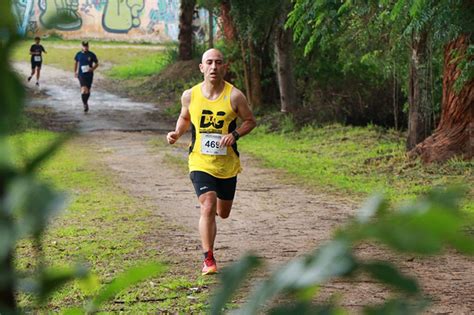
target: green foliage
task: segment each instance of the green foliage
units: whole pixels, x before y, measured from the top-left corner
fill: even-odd
[[[220,4],[221,1],[219,0],[197,0],[196,2],[198,6],[202,7],[215,14],[218,12],[218,8]]]
[[[307,73],[313,69],[313,77],[317,77],[315,86],[320,86],[329,81],[318,79],[330,75],[335,79],[328,84],[337,86],[339,81],[342,85],[337,94],[345,94],[353,100],[357,95],[350,91],[358,88],[361,92],[359,98],[363,99],[359,107],[369,105],[372,101],[364,97],[364,92],[368,94],[385,94],[387,98],[379,98],[378,104],[382,112],[389,113],[394,109],[383,106],[389,102],[396,102],[395,106],[399,107],[408,96],[408,89],[410,80],[408,71],[411,53],[410,49],[419,33],[427,34],[426,51],[427,59],[421,67],[428,69],[429,77],[424,79],[428,83],[425,87],[431,93],[433,102],[427,105],[435,120],[440,111],[442,88],[442,71],[444,46],[459,35],[471,32],[474,28],[474,7],[464,0],[433,1],[429,0],[365,1],[341,1],[321,0],[317,1],[305,0],[297,0],[287,22],[287,26],[293,29],[295,41],[302,47],[304,55],[308,57],[316,56],[315,61],[303,66],[303,71]],[[458,89],[472,77],[471,65],[473,61],[467,57],[462,62],[462,75],[456,86]],[[329,63],[333,67],[325,69],[317,62],[327,56],[331,59],[320,63]],[[359,89],[350,78],[355,78],[363,84]],[[310,80],[311,76],[305,75],[302,82]],[[332,108],[317,109],[328,113]],[[338,105],[346,107],[342,102],[335,100]],[[325,95],[332,92],[322,90]],[[403,92],[398,96],[398,88]],[[371,111],[362,115],[370,115]]]
[[[460,70],[460,76],[456,79],[454,87],[455,91],[460,92],[467,82],[474,80],[474,44],[471,43],[468,47],[466,52],[458,65],[458,69]]]
[[[56,190],[37,176],[37,171],[55,153],[68,137],[60,137],[49,146],[41,150],[23,165],[14,162],[10,141],[6,141],[10,133],[14,132],[21,118],[23,108],[25,92],[18,78],[14,73],[9,62],[11,58],[12,48],[19,39],[16,33],[15,21],[10,13],[12,4],[10,0],[0,2],[0,71],[2,75],[0,79],[0,92],[2,99],[0,110],[0,291],[0,314],[15,314],[21,311],[17,304],[16,298],[20,291],[36,296],[38,304],[44,304],[51,295],[64,285],[74,280],[88,278],[88,270],[82,266],[71,268],[51,268],[46,265],[42,249],[42,238],[50,221],[65,205],[65,194]],[[93,301],[90,310],[95,311],[102,303],[130,285],[139,281],[151,275],[156,275],[162,270],[161,266],[153,264],[134,269],[118,278],[104,289]],[[13,260],[17,245],[21,239],[32,238],[37,256],[34,273],[21,273],[17,271]],[[55,18],[63,21],[67,18],[59,16]]]
[[[69,203],[67,209],[48,226],[47,232],[42,238],[44,261],[55,266],[54,269],[67,269],[71,262],[79,262],[78,268],[87,264],[89,272],[88,277],[64,284],[47,299],[46,309],[63,311],[74,306],[80,306],[81,314],[85,313],[82,305],[90,305],[89,300],[99,292],[101,285],[106,285],[124,271],[142,262],[167,260],[156,250],[155,239],[149,235],[164,224],[141,200],[137,199],[125,192],[101,161],[107,155],[113,153],[111,149],[97,150],[89,146],[90,142],[78,137],[65,144],[40,170],[38,176],[59,189],[69,192]],[[148,313],[159,309],[165,312],[174,312],[199,313],[206,309],[210,281],[187,274],[177,278],[176,274],[182,271],[179,266],[171,265],[166,273],[129,287],[101,306],[100,311],[113,312],[123,308],[132,313]],[[45,147],[61,136],[55,133],[38,130],[31,130],[8,137],[14,150],[14,159],[20,165],[25,165]],[[22,240],[17,247],[15,264],[20,274],[28,278],[35,277],[37,261],[34,248],[29,240]],[[18,294],[18,305],[26,312],[40,311],[34,293]]]
[[[273,272],[264,280],[260,282],[250,294],[247,301],[237,313],[242,314],[258,314],[261,309],[269,305],[276,296],[283,294],[291,301],[298,297],[295,302],[274,306],[269,314],[336,314],[341,311],[334,303],[327,305],[319,305],[311,303],[315,291],[311,289],[336,278],[349,278],[358,273],[365,273],[379,283],[388,286],[398,292],[400,298],[386,301],[381,305],[365,307],[364,314],[415,314],[420,312],[428,305],[417,280],[404,274],[393,264],[387,261],[376,261],[357,258],[354,253],[359,243],[373,240],[386,245],[391,249],[413,254],[441,254],[443,248],[451,247],[466,255],[474,255],[474,238],[465,234],[461,227],[466,223],[466,216],[459,209],[461,190],[433,190],[429,194],[410,204],[393,209],[389,208],[387,200],[378,196],[373,197],[361,210],[357,217],[336,232],[332,239],[320,248],[305,256],[293,260]],[[213,314],[222,314],[222,308],[243,281],[250,270],[256,268],[257,264],[249,264],[248,261],[257,261],[256,257],[251,255],[245,257],[227,269],[221,276],[221,288],[215,296]]]
[[[234,23],[238,31],[238,35],[243,41],[250,40],[254,41],[257,45],[262,45],[267,39],[281,7],[281,1],[267,0],[249,2],[244,0],[230,0],[231,10],[230,14],[231,14]]]
[[[11,1],[3,1],[0,5],[0,12],[2,12],[0,22],[0,73],[3,73],[0,77],[0,95],[2,95],[2,99],[0,105],[0,137],[4,136],[9,131],[16,125],[19,120],[21,108],[18,104],[22,104],[24,99],[25,94],[18,77],[13,71],[10,64],[8,63],[13,45],[18,39],[16,32],[16,26],[13,14],[8,14],[11,10]]]
[[[239,261],[228,268],[228,272],[224,273],[221,278],[221,282],[226,284],[214,297],[210,312],[212,314],[220,314],[226,303],[240,286],[241,280],[248,276],[249,272],[253,269],[260,265],[260,259],[255,256],[251,255],[247,255],[239,260]]]

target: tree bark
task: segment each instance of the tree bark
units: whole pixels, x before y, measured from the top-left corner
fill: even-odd
[[[225,39],[229,41],[234,41],[236,36],[236,31],[230,13],[231,5],[230,7],[230,2],[227,0],[226,1],[222,1],[221,6],[221,15],[220,17],[222,22],[223,34]]]
[[[277,75],[278,79],[281,105],[281,112],[295,112],[297,102],[296,95],[295,80],[293,68],[292,52],[293,44],[293,38],[291,29],[285,29],[284,23],[285,24],[287,16],[291,9],[291,1],[286,1],[280,15],[275,33],[275,56],[277,67]]]
[[[209,17],[208,21],[209,27],[209,40],[208,47],[209,49],[214,47],[213,43],[214,41],[214,32],[213,34],[214,26],[214,21],[213,8],[211,8],[207,11],[209,12]]]
[[[179,60],[192,60],[193,42],[193,36],[192,23],[194,11],[196,0],[181,0],[181,4],[179,20],[179,33],[178,37],[179,43]]]
[[[262,94],[260,66],[260,59],[255,50],[255,45],[251,37],[248,39],[249,55],[250,77],[251,92],[250,93],[251,96],[250,103],[253,110],[262,106]]]
[[[458,93],[454,90],[454,84],[460,73],[460,69],[456,68],[462,58],[466,58],[465,54],[469,43],[469,35],[462,35],[445,46],[444,57],[443,84],[442,109],[441,118],[438,127],[432,135],[409,152],[409,157],[419,156],[424,163],[439,162],[443,162],[457,155],[461,156],[465,159],[472,159],[473,155],[473,133],[474,125],[473,121],[474,97],[474,78],[466,83]]]
[[[408,128],[407,149],[409,150],[413,148],[419,143],[423,141],[431,132],[431,121],[430,117],[432,110],[431,92],[429,86],[429,79],[428,62],[432,62],[428,58],[428,35],[425,30],[418,34],[413,34],[411,50],[409,82],[409,92],[408,99],[409,105]]]
[[[241,39],[240,42],[241,53],[243,66],[244,77],[245,89],[246,97],[249,103],[251,102],[251,89],[249,70],[247,59],[245,42]]]

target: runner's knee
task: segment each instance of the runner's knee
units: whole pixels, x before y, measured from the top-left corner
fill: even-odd
[[[230,215],[230,211],[218,211],[219,217],[222,217],[220,218],[225,219],[229,217]]]
[[[234,200],[226,200],[218,199],[217,202],[217,211],[219,216],[223,219],[229,218],[232,207],[233,201]]]
[[[210,195],[208,196],[203,197],[205,198],[200,198],[201,208],[201,216],[212,217],[214,217],[216,212],[216,200],[215,195]]]

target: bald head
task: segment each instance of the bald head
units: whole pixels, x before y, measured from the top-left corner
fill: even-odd
[[[224,57],[222,53],[218,50],[213,48],[206,51],[202,56],[202,60],[199,66],[200,70],[204,75],[204,80],[212,84],[218,84],[222,83],[227,70],[227,66],[224,62]]]
[[[220,59],[223,63],[224,61],[224,57],[222,53],[222,52],[217,49],[213,48],[209,49],[207,51],[203,53],[201,63],[203,63],[204,64],[206,60],[210,59],[213,60]]]

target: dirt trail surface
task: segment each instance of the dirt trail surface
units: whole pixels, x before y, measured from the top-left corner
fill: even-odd
[[[62,122],[66,124],[76,123],[80,132],[86,132],[102,130],[114,130],[129,131],[152,130],[159,131],[164,127],[160,109],[152,104],[137,102],[110,93],[100,88],[103,78],[98,70],[94,75],[94,81],[89,102],[91,111],[84,115],[78,79],[74,77],[73,71],[69,72],[48,66],[43,66],[42,69],[39,88],[35,86],[35,77],[28,84],[33,90],[33,94],[46,94],[47,98],[33,98],[30,102],[29,106],[47,105],[55,111],[57,118],[55,124]],[[30,73],[29,63],[16,63],[14,68],[26,79]]]
[[[173,127],[159,119],[161,111],[151,104],[136,103],[94,88],[91,98],[91,113],[83,114],[78,85],[70,73],[46,67],[42,87],[48,96],[45,100],[32,100],[30,106],[49,105],[58,113],[54,119],[61,121],[76,121],[82,133],[83,143],[102,153],[101,158],[123,187],[150,207],[166,223],[143,240],[167,256],[171,265],[182,274],[195,277],[201,265],[201,253],[198,229],[199,207],[185,168],[169,161],[186,158],[186,139],[180,139],[180,144],[172,147],[164,143],[164,131]],[[218,234],[216,244],[216,257],[221,267],[230,263],[247,251],[252,250],[264,258],[271,269],[297,256],[316,248],[329,238],[334,228],[344,223],[346,219],[354,214],[357,206],[352,202],[291,183],[278,171],[262,168],[256,160],[244,156],[243,161],[244,171],[239,177],[236,198],[230,218],[225,220],[218,218]],[[452,253],[438,258],[398,257],[390,255],[390,259],[401,265],[404,271],[419,278],[426,293],[432,297],[433,303],[427,312],[437,314],[474,314],[474,261]],[[362,305],[382,302],[391,295],[389,290],[365,278],[359,277],[356,283],[338,280],[323,286],[321,300],[333,294],[339,294],[341,304],[352,311],[359,311]],[[387,252],[369,245],[362,245],[358,254],[363,257],[387,259]],[[24,74],[28,72],[25,64],[18,64],[17,68]]]

